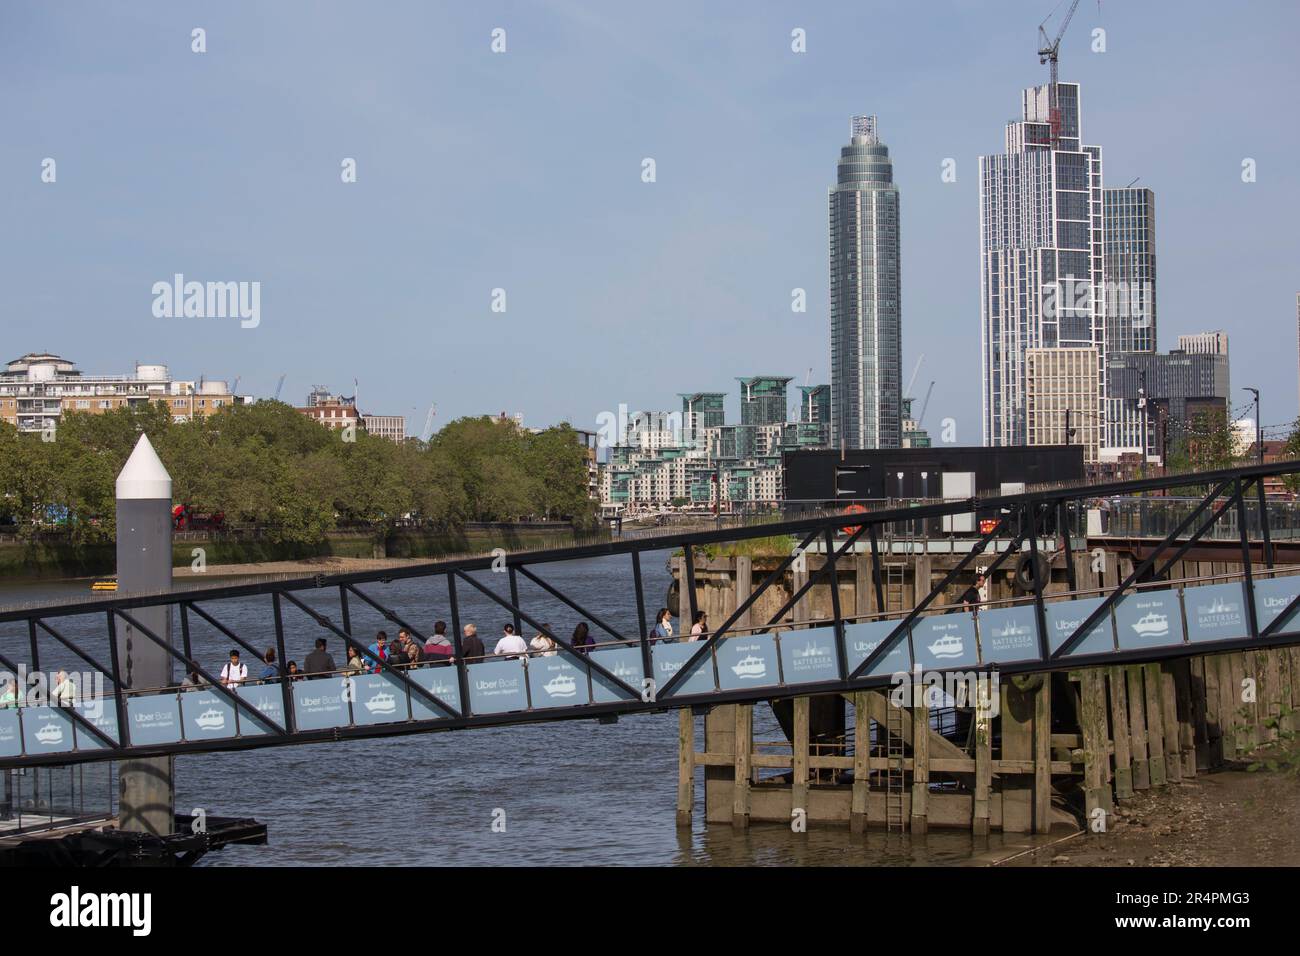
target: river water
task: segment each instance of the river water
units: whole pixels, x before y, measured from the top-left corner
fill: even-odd
[[[1000,834],[978,839],[967,833],[936,831],[917,839],[881,832],[855,837],[846,829],[818,828],[794,834],[787,825],[754,825],[743,831],[703,824],[703,784],[697,770],[695,821],[690,830],[675,827],[678,715],[671,712],[623,717],[615,724],[570,721],[178,757],[177,812],[202,808],[211,816],[253,817],[269,826],[268,846],[232,847],[204,858],[204,865],[934,865],[961,864],[1003,846]],[[539,575],[626,635],[637,633],[636,611],[630,560],[610,558],[542,566]],[[361,588],[428,634],[437,618],[450,620],[444,581],[417,579]],[[208,605],[215,617],[255,645],[274,646],[274,629],[269,596]],[[476,622],[489,650],[510,615],[463,583],[457,589],[462,622]],[[343,661],[342,644],[285,601],[285,626],[289,657],[302,662],[316,637],[325,636],[337,661]],[[572,610],[521,578],[520,601],[529,613],[567,635],[580,618]],[[88,581],[0,586],[0,606],[87,594]],[[223,664],[231,642],[192,618],[195,655],[213,673]],[[646,601],[653,614],[669,586],[668,552],[642,556]],[[355,599],[350,602],[354,632],[371,635],[380,627],[396,631]],[[301,592],[303,600],[338,621],[337,589]],[[103,630],[102,618],[56,621],[61,631],[91,640]],[[784,739],[769,707],[755,708],[755,739]],[[42,668],[81,666],[48,638],[42,642]],[[24,658],[25,627],[0,628],[6,655]],[[478,578],[505,596],[505,575]],[[703,741],[703,718],[697,718],[697,747]],[[106,640],[94,652],[107,661]]]

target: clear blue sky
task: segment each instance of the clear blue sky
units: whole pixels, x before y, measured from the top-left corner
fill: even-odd
[[[937,379],[926,425],[955,418],[960,443],[979,443],[977,155],[1001,151],[1004,124],[1018,113],[1019,89],[1046,79],[1036,56],[1036,25],[1053,9],[1050,1],[896,3],[610,2],[459,3],[5,2],[0,9],[0,194],[6,214],[0,276],[1,359],[49,348],[100,374],[163,361],[180,377],[242,378],[240,391],[267,397],[285,372],[284,398],[299,403],[314,382],[348,393],[356,377],[366,411],[405,415],[416,434],[435,400],[440,424],[461,415],[521,410],[530,425],[566,420],[592,429],[601,410],[674,407],[680,390],[726,390],[734,396],[737,376],[764,373],[827,381],[829,361],[826,194],[852,113],[877,113],[902,193],[905,380],[924,351],[916,392]],[[1140,181],[1157,191],[1160,348],[1175,346],[1177,333],[1222,328],[1231,336],[1233,387],[1260,386],[1266,425],[1297,416],[1296,290],[1300,290],[1300,133],[1296,125],[1298,5],[1290,2],[1083,2],[1061,48],[1061,79],[1082,83],[1084,142],[1103,145],[1108,185]],[[181,271],[188,279],[262,282],[261,326],[242,330],[236,320],[154,318],[151,285]],[[791,313],[791,288],[807,289],[808,312]],[[358,183],[339,181],[344,157],[358,160]],[[192,28],[207,29],[207,53],[190,52]],[[39,181],[44,157],[57,160],[57,183]],[[507,53],[489,51],[493,28],[506,29]],[[641,182],[642,158],[657,160],[657,183]],[[489,310],[494,287],[507,290],[507,313]],[[940,182],[942,160],[957,160],[957,183]],[[807,30],[807,53],[790,51],[793,28]],[[1242,158],[1257,160],[1257,182],[1241,182]],[[1107,30],[1105,54],[1089,50],[1096,26]]]

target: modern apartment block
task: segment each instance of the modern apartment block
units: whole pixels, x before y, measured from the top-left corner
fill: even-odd
[[[726,393],[720,392],[699,392],[697,393],[683,393],[679,395],[682,401],[682,411],[681,426],[683,441],[688,444],[695,444],[703,430],[725,424],[725,412],[724,405]]]
[[[123,407],[136,407],[153,402],[163,402],[175,422],[209,415],[241,402],[224,381],[203,379],[196,381],[173,380],[166,365],[136,364],[134,373],[96,376],[84,375],[73,362],[50,353],[30,353],[7,363],[0,375],[0,418],[25,432],[40,432],[56,427],[64,412],[102,413]]]
[[[1108,377],[1113,399],[1123,410],[1118,444],[1111,449],[1113,455],[1144,452],[1148,459],[1162,460],[1166,437],[1171,444],[1194,427],[1198,416],[1208,410],[1228,411],[1231,392],[1228,355],[1223,353],[1195,353],[1176,350],[1167,353],[1115,353],[1108,358]]]
[[[1107,327],[1106,346],[1112,352],[1154,352],[1157,340],[1155,209],[1155,193],[1146,187],[1110,187],[1103,190],[1104,227],[1104,262]]]
[[[1227,334],[1222,331],[1211,331],[1193,334],[1183,335],[1178,336],[1178,350],[1190,354],[1229,355],[1229,343]],[[1300,313],[1300,294],[1297,298],[1298,315]]]
[[[1058,83],[1054,106],[1049,83],[1022,92],[1022,116],[1005,127],[1005,153],[979,157],[982,416],[984,445],[1022,445],[1030,441],[1026,375],[1030,349],[1083,349],[1096,360],[1099,382],[1104,374],[1102,362],[1107,350],[1104,280],[1104,224],[1101,147],[1082,145],[1078,84]],[[1088,408],[1079,410],[1104,429],[1104,404],[1100,389]]]
[[[893,181],[889,149],[878,139],[875,116],[856,116],[852,118],[850,142],[841,148],[837,169],[837,184],[829,190],[830,301],[831,319],[831,438],[836,448],[896,448],[901,446],[901,299],[899,227],[899,192]]]
[[[725,392],[681,393],[683,412],[643,412],[630,416],[621,443],[611,448],[599,476],[600,501],[606,510],[640,510],[688,506],[704,507],[720,502],[778,502],[782,495],[782,454],[793,449],[825,447],[830,386],[825,385],[804,387],[798,421],[787,421],[788,376],[757,376],[739,379],[742,423],[727,424],[724,412]]]
[[[809,426],[816,426],[815,430],[808,428],[808,435],[815,435],[819,444],[830,446],[831,442],[831,390],[829,385],[820,385],[814,386],[800,386],[800,408],[798,416],[799,423]]]
[[[1100,376],[1096,350],[1091,348],[1035,348],[1027,350],[1025,359],[1026,401],[1026,445],[1083,445],[1085,464],[1098,461],[1102,435],[1095,411],[1100,387]]]

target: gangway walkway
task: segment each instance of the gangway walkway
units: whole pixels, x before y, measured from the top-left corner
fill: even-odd
[[[21,656],[6,644],[0,664],[19,676],[41,672],[41,649],[53,642],[93,669],[106,690],[63,707],[37,692],[0,711],[0,768],[262,747],[635,713],[886,687],[902,672],[1049,671],[1299,643],[1300,567],[1274,568],[1267,521],[1262,521],[1264,568],[1252,569],[1247,517],[1265,478],[1300,473],[1300,461],[1203,473],[873,511],[852,516],[826,515],[681,535],[684,621],[695,611],[695,549],[704,545],[789,534],[799,544],[703,642],[656,642],[647,629],[649,615],[641,571],[642,554],[665,548],[662,537],[388,569],[12,609],[0,612],[0,627],[25,631]],[[1147,494],[1196,484],[1207,491],[1117,586],[1090,592],[1076,587],[1069,532],[1058,536],[1070,591],[1047,595],[1043,573],[1035,572],[1031,594],[976,611],[938,603],[945,592],[983,556],[989,575],[1013,554],[1028,553],[1035,569],[1049,528],[1069,530],[1069,516],[1099,497]],[[960,517],[983,530],[965,555],[911,608],[865,617],[846,614],[833,587],[830,619],[791,624],[790,610],[862,541],[870,548],[878,607],[885,607],[880,530],[894,522]],[[364,608],[426,643],[425,629],[368,593],[365,585],[420,578],[445,583],[454,660],[363,675],[287,676],[286,615],[304,615],[325,635],[365,653],[371,639],[353,626],[354,611]],[[253,598],[266,600],[265,623],[274,630],[278,677],[227,688],[195,658],[190,631],[201,624],[258,657],[261,650],[223,619],[223,604]],[[640,627],[626,635],[545,579],[546,565],[579,559],[628,560]],[[481,595],[513,618],[517,633],[526,625],[557,642],[556,654],[465,659],[458,595]],[[1228,513],[1235,515],[1243,562],[1240,574],[1190,581],[1170,581],[1169,570]],[[202,687],[134,688],[118,651],[121,634],[163,648],[181,672],[200,676]],[[607,637],[585,654],[549,628],[519,595],[521,580],[589,620]],[[761,626],[741,629],[737,623],[816,543],[827,557]],[[179,646],[139,620],[148,608],[165,608],[179,626]],[[323,590],[338,595],[333,614],[308,601]],[[991,541],[1010,538],[1011,546],[990,554]]]

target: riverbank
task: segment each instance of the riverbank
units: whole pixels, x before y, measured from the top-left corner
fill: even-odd
[[[510,551],[573,545],[579,536],[568,522],[519,522],[515,523],[470,523],[458,529],[441,531],[400,529],[388,532],[348,531],[329,532],[317,542],[279,542],[260,536],[187,532],[177,533],[172,544],[172,563],[179,579],[201,558],[211,576],[216,568],[242,567],[250,574],[304,572],[313,574],[312,562],[335,559],[420,562],[465,555],[487,554],[497,547]],[[15,581],[40,581],[113,575],[117,550],[113,541],[79,545],[56,539],[22,540],[9,536],[0,540],[0,578]],[[256,570],[265,565],[288,565],[288,572]],[[367,570],[371,567],[358,565],[356,570]]]
[[[1283,773],[1247,772],[1241,764],[1217,773],[1206,773],[1160,790],[1140,791],[1116,809],[1104,834],[1085,833],[1000,863],[1007,866],[1120,867],[1165,867],[1300,866],[1300,779]]]

